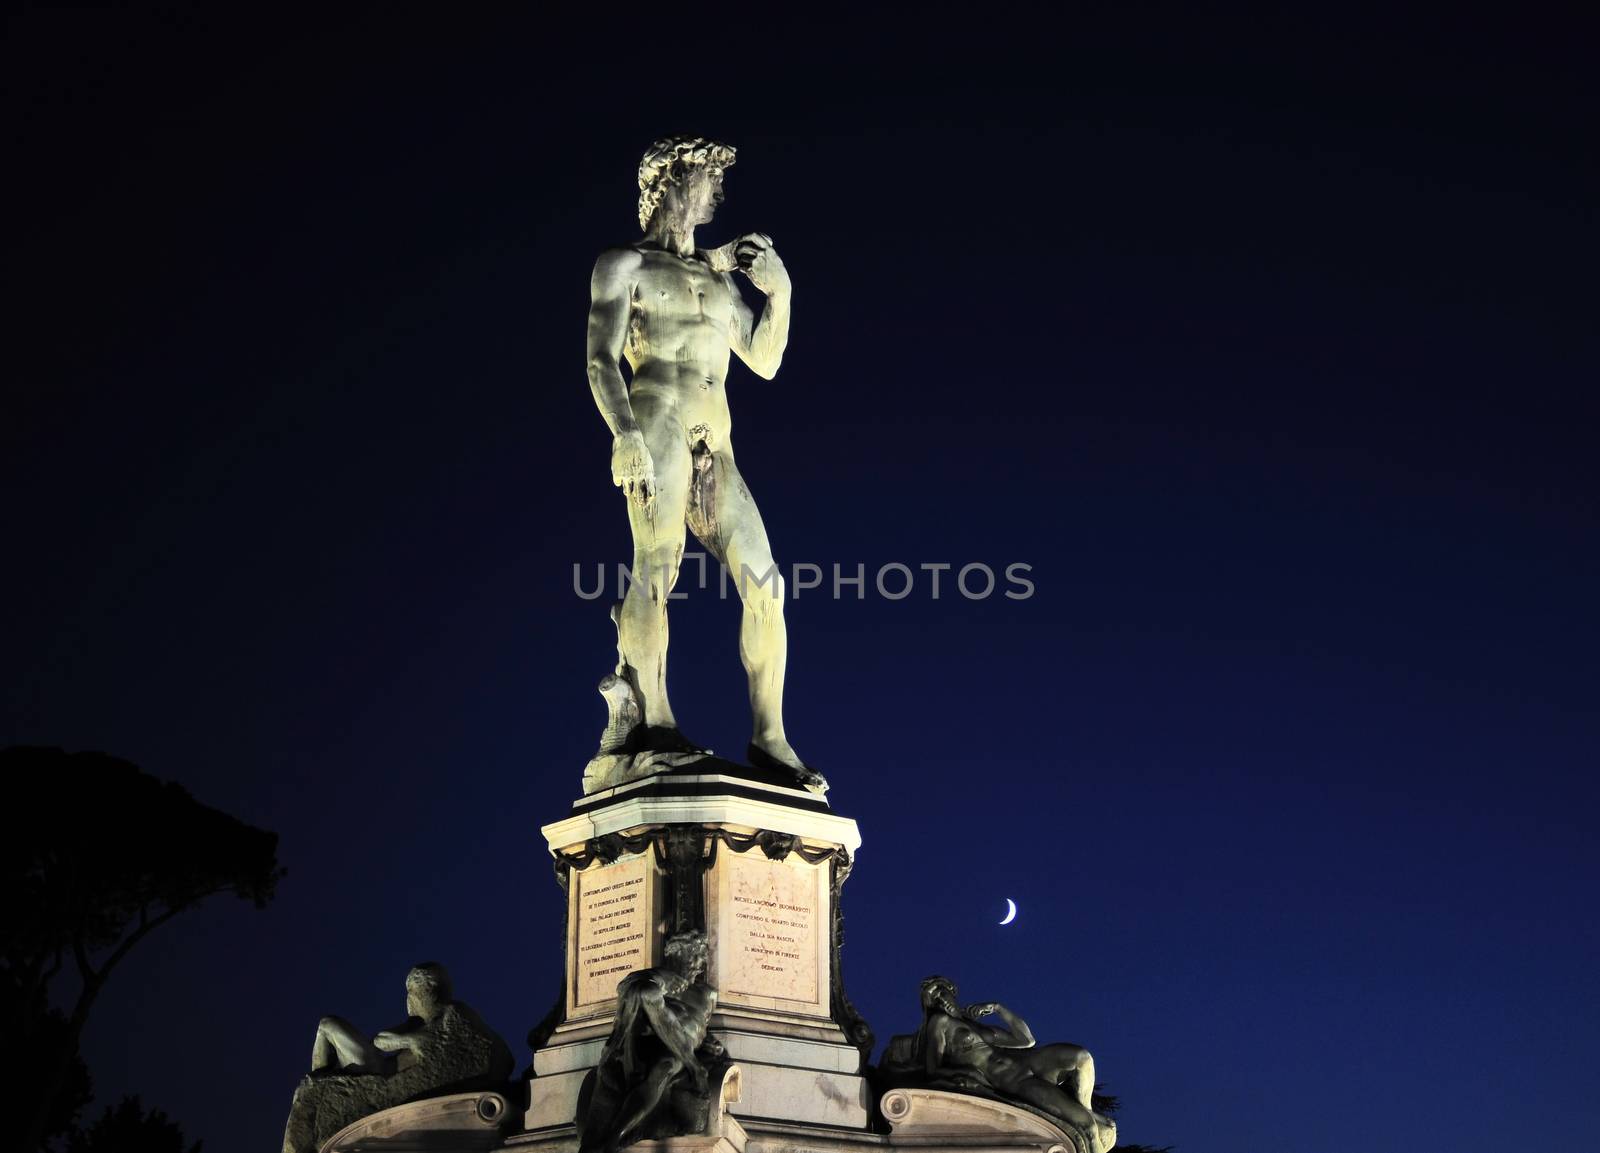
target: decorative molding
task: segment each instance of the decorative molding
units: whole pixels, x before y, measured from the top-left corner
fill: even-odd
[[[449,1148],[462,1150],[489,1149],[501,1145],[500,1132],[508,1121],[510,1110],[506,1097],[496,1092],[469,1092],[425,1099],[391,1107],[358,1120],[331,1137],[322,1147],[324,1153],[336,1153],[381,1145],[398,1150],[439,1148],[441,1136],[448,1134]]]
[[[716,840],[710,840],[709,854],[707,830],[697,824],[669,825],[657,840],[657,858],[668,874],[672,892],[672,933],[679,933],[691,931],[706,932],[705,892],[704,877],[715,857]]]
[[[822,848],[806,846],[798,835],[784,832],[759,830],[752,834],[736,834],[722,828],[709,830],[712,837],[737,853],[745,853],[758,846],[769,860],[782,861],[793,852],[808,864],[818,864],[842,854],[848,857],[848,851],[839,845]]]
[[[645,851],[655,839],[655,830],[631,835],[614,832],[601,835],[585,841],[582,848],[576,851],[569,849],[555,853],[558,878],[565,867],[582,870],[598,860],[601,864],[612,864],[624,855]],[[565,890],[565,879],[561,878]]]
[[[797,836],[808,842],[840,845],[853,853],[860,845],[860,833],[854,821],[825,811],[809,810],[786,804],[777,792],[756,796],[729,793],[720,781],[707,780],[705,788],[723,790],[709,795],[622,796],[541,827],[551,853],[568,852],[606,834],[678,824],[777,830]]]
[[[880,1110],[893,1130],[893,1138],[941,1139],[947,1141],[984,1139],[991,1144],[999,1134],[1013,1139],[1017,1148],[1033,1147],[1040,1153],[1096,1153],[1080,1135],[1046,1119],[1042,1113],[1018,1105],[989,1098],[936,1090],[903,1087],[889,1090],[880,1100]]]
[[[841,848],[832,856],[830,886],[832,913],[830,961],[831,1016],[861,1054],[861,1070],[865,1070],[875,1045],[875,1033],[847,996],[842,973],[841,954],[844,938],[844,919],[842,909],[842,888],[853,868],[853,861],[848,851]]]

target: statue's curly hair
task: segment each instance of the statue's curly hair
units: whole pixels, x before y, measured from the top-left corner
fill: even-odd
[[[709,165],[725,169],[734,165],[736,149],[732,146],[703,138],[679,135],[663,138],[651,145],[640,162],[638,171],[639,201],[639,221],[641,229],[647,228],[663,197],[668,186],[682,179],[691,167]]]
[[[405,983],[409,991],[414,985],[426,988],[435,1001],[442,1004],[453,999],[453,986],[446,968],[438,962],[427,961],[416,964],[408,973]]]
[[[704,933],[692,930],[676,933],[668,937],[663,947],[663,953],[666,960],[674,963],[691,964],[696,960],[703,965],[709,961],[708,937]]]

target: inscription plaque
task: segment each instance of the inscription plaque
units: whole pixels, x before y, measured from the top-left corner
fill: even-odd
[[[569,1013],[606,1007],[615,998],[617,983],[628,973],[651,966],[654,952],[653,911],[653,868],[648,855],[640,854],[608,865],[594,866],[572,875],[569,946]]]
[[[827,869],[805,863],[797,854],[776,862],[757,853],[739,854],[724,852],[717,857],[715,912],[712,943],[716,983],[723,1003],[826,1015]]]

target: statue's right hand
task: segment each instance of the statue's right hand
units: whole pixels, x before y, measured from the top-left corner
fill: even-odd
[[[646,506],[653,501],[657,491],[652,456],[641,432],[636,429],[615,435],[612,448],[611,465],[613,483],[622,488],[627,496]]]

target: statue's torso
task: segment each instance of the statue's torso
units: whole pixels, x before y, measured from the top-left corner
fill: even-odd
[[[985,1074],[998,1083],[1008,1081],[1016,1069],[1016,1062],[992,1044],[976,1029],[958,1019],[947,1017],[946,1059],[950,1064],[970,1068]]]
[[[729,327],[732,322],[732,303],[724,277],[699,260],[686,260],[657,249],[638,249],[643,261],[630,294],[629,329],[623,352],[634,374],[629,394],[637,416],[644,422],[658,413],[672,412],[687,430],[702,425],[718,442],[725,442],[730,423],[724,386],[729,360]]]
[[[698,982],[691,985],[676,997],[685,1011],[683,1023],[697,1045],[704,1040],[710,1018],[716,1007],[718,1000],[717,990],[703,982]]]

